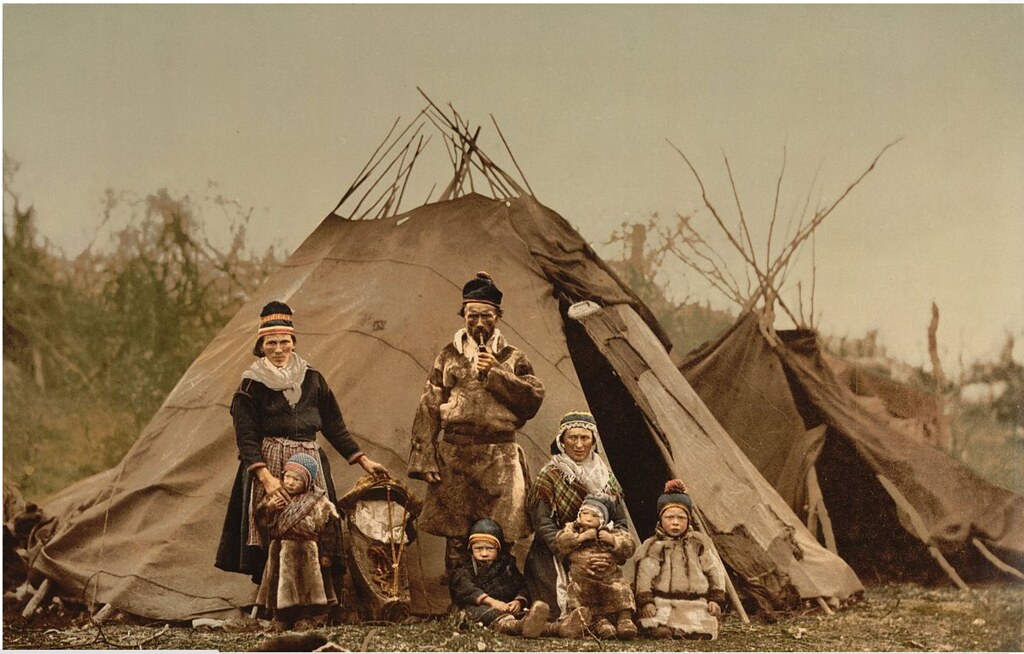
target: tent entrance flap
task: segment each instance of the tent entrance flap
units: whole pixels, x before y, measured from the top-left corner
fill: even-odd
[[[645,539],[654,533],[656,525],[656,504],[666,481],[672,478],[672,473],[656,443],[657,435],[650,427],[645,416],[606,358],[601,354],[580,323],[566,317],[564,324],[567,346],[588,404],[600,428],[601,445],[616,477],[622,486],[630,517],[639,537]]]

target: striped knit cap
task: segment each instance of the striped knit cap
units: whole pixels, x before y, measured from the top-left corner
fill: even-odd
[[[559,450],[557,446],[565,432],[572,428],[582,428],[590,430],[594,437],[594,451],[597,451],[598,430],[595,419],[591,413],[583,411],[573,411],[565,414],[562,418],[559,425],[559,429],[551,446],[551,450],[552,454],[558,454]]]
[[[504,535],[502,527],[494,521],[489,519],[482,519],[475,522],[471,527],[468,538],[468,542],[470,549],[475,542],[486,542],[491,544],[501,551],[504,540]]]
[[[292,319],[292,310],[287,304],[277,301],[272,301],[264,306],[260,315],[260,321],[258,329],[258,337],[262,337],[273,334],[294,334],[294,329]]]
[[[316,460],[308,454],[302,453],[297,453],[290,458],[284,465],[284,470],[294,472],[300,475],[305,481],[307,489],[311,487],[313,480],[315,480],[319,472],[319,466]]]

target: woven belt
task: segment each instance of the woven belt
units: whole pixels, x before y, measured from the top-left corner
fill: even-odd
[[[707,595],[705,594],[700,594],[692,592],[669,592],[665,593],[661,592],[656,592],[655,597],[670,600],[693,600],[706,599]]]
[[[515,432],[510,432],[483,434],[479,434],[475,435],[449,432],[446,430],[443,436],[444,442],[455,445],[477,445],[490,444],[511,443],[515,443]]]

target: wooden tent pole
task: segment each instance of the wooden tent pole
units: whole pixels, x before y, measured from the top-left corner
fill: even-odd
[[[700,530],[707,535],[715,555],[722,564],[724,574],[726,590],[730,600],[736,608],[743,624],[750,624],[750,619],[743,606],[723,560],[719,554],[711,536],[710,532],[707,528],[701,513],[694,507],[694,512],[695,521]]]
[[[826,546],[829,551],[838,556],[837,545],[829,513],[825,504],[816,472],[816,467],[813,465],[809,467],[807,475],[807,488],[809,499],[809,503],[816,508],[816,515],[819,516]],[[812,535],[816,532],[812,531]]]
[[[823,611],[827,615],[834,615],[834,611],[828,606],[827,601],[822,597],[820,596],[815,598],[819,606]]]
[[[27,618],[31,616],[39,607],[49,593],[51,582],[50,578],[44,578],[44,579],[22,612],[22,617]]]
[[[972,537],[972,542],[987,560],[1000,570],[1018,578],[1024,581],[1024,573],[1001,560],[993,553],[976,537]]]
[[[941,552],[933,543],[924,520],[913,506],[896,486],[882,474],[877,474],[878,480],[895,502],[898,508],[902,509],[908,516],[918,536],[927,546],[930,553],[950,579],[962,590],[969,591],[969,587],[962,579]]]

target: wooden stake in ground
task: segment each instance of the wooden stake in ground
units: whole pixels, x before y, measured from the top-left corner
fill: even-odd
[[[953,442],[950,425],[950,418],[946,413],[946,392],[947,382],[938,353],[937,338],[937,332],[939,320],[939,309],[934,301],[931,306],[931,319],[928,330],[928,349],[933,369],[936,391],[936,405],[938,433],[936,445],[954,456],[958,455],[953,451]]]

